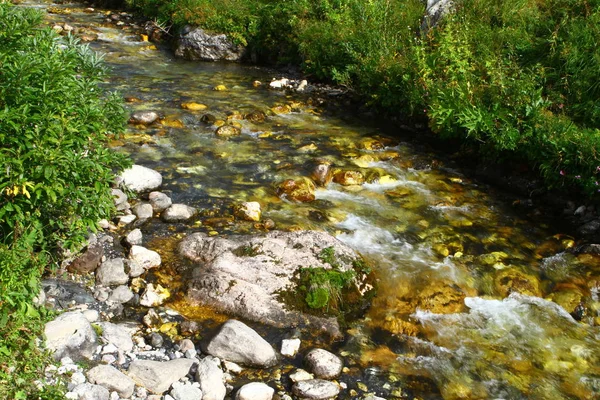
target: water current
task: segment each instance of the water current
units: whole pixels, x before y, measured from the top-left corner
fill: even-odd
[[[127,98],[129,111],[150,110],[160,113],[163,122],[149,127],[130,125],[126,135],[111,145],[130,154],[134,161],[162,172],[165,188],[175,201],[203,209],[201,226],[177,228],[179,232],[204,231],[219,235],[257,232],[253,224],[238,224],[223,213],[235,201],[259,201],[263,210],[263,219],[271,219],[279,229],[315,229],[327,231],[360,252],[369,262],[379,280],[378,291],[366,315],[347,329],[346,340],[335,347],[348,361],[352,389],[341,396],[360,399],[362,390],[371,390],[386,398],[503,399],[594,399],[600,392],[600,259],[589,255],[578,256],[566,251],[577,239],[561,235],[550,226],[520,218],[506,202],[486,186],[477,183],[434,154],[422,152],[401,139],[404,133],[385,131],[354,118],[322,112],[318,96],[329,102],[326,95],[294,94],[266,89],[266,85],[275,75],[270,71],[245,65],[177,61],[169,50],[145,41],[131,26],[106,22],[110,12],[85,10],[82,4],[50,5],[71,12],[50,15],[51,22],[65,22],[98,35],[89,45],[103,55],[112,72],[106,86]],[[365,184],[330,183],[317,187],[314,201],[301,203],[277,196],[276,187],[281,181],[309,176],[317,163],[363,173]],[[224,139],[214,135],[216,126],[200,121],[206,112],[220,120],[238,122],[242,130],[240,136]],[[254,123],[240,117],[257,109],[267,113],[266,121]],[[197,102],[208,106],[203,112],[181,109],[184,102]],[[49,4],[28,4],[45,9]],[[212,90],[222,84],[226,90]]]

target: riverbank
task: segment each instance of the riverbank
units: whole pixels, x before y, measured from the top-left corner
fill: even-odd
[[[600,137],[597,127],[600,115],[598,86],[594,84],[594,56],[598,51],[597,7],[581,1],[570,3],[508,2],[498,6],[495,2],[469,0],[457,3],[455,12],[446,2],[438,2],[427,10],[421,1],[396,3],[380,0],[366,3],[361,1],[338,2],[318,1],[283,2],[199,0],[186,3],[138,0],[130,0],[127,4],[166,27],[177,37],[177,29],[188,24],[226,33],[237,43],[246,47],[253,60],[272,64],[297,65],[311,78],[328,80],[350,87],[362,96],[363,101],[385,115],[426,122],[440,140],[454,138],[478,153],[481,160],[493,158],[510,162],[526,162],[530,171],[541,178],[544,187],[597,198]]]

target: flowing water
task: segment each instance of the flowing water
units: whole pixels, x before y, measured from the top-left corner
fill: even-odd
[[[227,211],[235,201],[260,201],[264,219],[271,219],[279,229],[318,229],[328,231],[363,254],[378,276],[378,292],[367,315],[348,328],[347,340],[336,348],[347,360],[350,389],[341,397],[360,398],[363,391],[373,391],[386,398],[502,399],[593,399],[600,393],[600,259],[587,255],[576,256],[566,251],[574,240],[538,222],[521,219],[500,197],[431,154],[418,151],[400,139],[403,133],[384,131],[346,116],[342,118],[321,111],[319,95],[288,94],[253,85],[254,80],[268,82],[274,76],[267,70],[233,64],[189,62],[174,59],[168,49],[158,49],[129,27],[106,22],[107,14],[96,10],[85,12],[82,5],[52,5],[72,12],[67,15],[51,14],[49,19],[89,28],[99,36],[90,46],[103,54],[112,71],[107,86],[129,98],[128,109],[158,111],[163,123],[149,127],[130,125],[126,136],[111,145],[132,155],[135,162],[159,170],[174,201],[201,208],[201,225],[178,228],[171,235],[194,230],[218,234],[255,233],[263,227],[232,220]],[[357,186],[332,183],[317,188],[314,201],[299,203],[277,195],[276,186],[284,180],[310,176],[317,163],[363,173],[367,181]],[[215,126],[200,121],[206,112],[220,120],[241,123],[242,134],[226,139],[215,136]],[[268,112],[266,121],[254,123],[240,117],[256,110]],[[208,106],[203,112],[181,109],[184,102],[196,102]],[[227,90],[212,90],[222,84]]]

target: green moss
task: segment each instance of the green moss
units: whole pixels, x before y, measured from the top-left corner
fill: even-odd
[[[307,304],[310,308],[317,309],[326,308],[339,309],[343,299],[343,293],[344,289],[350,288],[355,280],[356,274],[353,270],[341,271],[335,269],[315,268],[304,268],[300,270],[300,289],[306,293],[304,297]]]

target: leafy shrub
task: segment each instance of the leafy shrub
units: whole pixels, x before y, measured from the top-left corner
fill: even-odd
[[[36,346],[48,315],[44,308],[36,308],[32,300],[40,292],[40,278],[59,251],[79,244],[90,230],[95,231],[98,219],[109,217],[114,208],[110,187],[114,179],[113,172],[130,164],[125,156],[113,153],[105,146],[109,137],[118,134],[124,129],[125,115],[121,102],[116,95],[105,95],[99,87],[105,72],[100,59],[86,47],[79,46],[73,38],[63,39],[50,29],[39,27],[43,16],[36,10],[15,7],[0,1],[0,166],[0,304],[0,398],[33,398],[58,399],[63,397],[60,387],[38,388],[34,383],[43,376],[43,368],[50,358]]]

